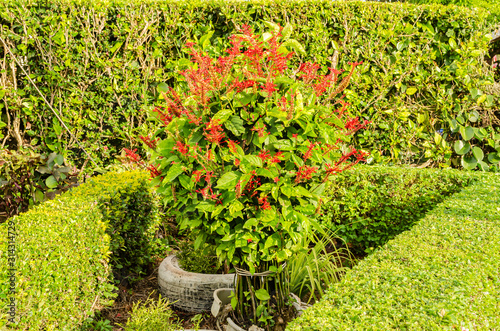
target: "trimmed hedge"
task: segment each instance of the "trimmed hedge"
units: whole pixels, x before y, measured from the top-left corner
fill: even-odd
[[[345,275],[342,281],[332,286],[322,300],[289,325],[288,330],[386,330],[390,329],[411,330],[495,330],[500,327],[500,185],[500,175],[482,175],[479,181],[447,199],[409,231],[401,234],[361,262]]]
[[[488,49],[490,26],[486,21],[487,13],[460,7],[433,5],[418,6],[398,3],[352,2],[321,0],[268,1],[262,0],[240,1],[106,1],[56,0],[48,2],[29,0],[0,0],[0,34],[18,57],[23,60],[29,73],[69,127],[95,158],[104,165],[111,163],[123,147],[131,148],[139,143],[134,137],[152,132],[144,111],[158,98],[158,88],[163,89],[173,82],[186,62],[176,62],[187,55],[180,50],[189,39],[205,45],[208,52],[217,55],[229,45],[228,37],[244,24],[263,27],[263,21],[272,21],[283,26],[289,21],[295,28],[293,36],[303,44],[307,55],[298,55],[295,61],[315,61],[323,66],[322,72],[335,61],[338,69],[349,69],[349,61],[364,61],[347,90],[345,100],[351,103],[354,114],[372,121],[373,125],[358,136],[357,143],[371,152],[373,162],[413,163],[429,159],[435,163],[450,164],[452,155],[460,162],[453,149],[455,141],[460,139],[457,124],[449,124],[454,118],[465,127],[479,126],[483,120],[486,128],[468,143],[483,150],[486,163],[498,164],[497,153],[489,158],[488,152],[494,153],[500,139],[494,135],[489,109],[498,101],[482,87],[492,81],[492,73],[482,70],[482,60]],[[13,59],[0,47],[0,68],[7,68],[0,76],[0,110],[0,140],[12,149],[23,144],[61,153],[80,164],[86,158],[18,68],[14,76],[10,67]],[[460,152],[471,167],[472,149],[460,148]],[[442,141],[436,132],[443,132]]]
[[[155,223],[155,201],[148,187],[148,174],[136,171],[124,173],[110,173],[91,179],[86,183],[9,220],[0,226],[0,264],[7,267],[7,238],[9,223],[15,224],[15,282],[16,320],[15,329],[46,330],[73,330],[97,309],[112,303],[115,287],[112,283],[112,265],[110,259],[116,264],[124,258],[131,264],[136,255],[147,251],[148,246],[138,247],[150,239],[151,229]],[[0,272],[0,329],[6,325],[10,300],[8,280],[10,276],[8,268],[1,267]],[[137,224],[144,232],[125,230]]]
[[[375,248],[382,245],[402,232],[407,230],[427,212],[447,196],[456,192],[470,183],[471,177],[457,170],[444,170],[420,169],[405,167],[367,166],[358,166],[332,178],[329,184],[328,199],[323,205],[320,221],[333,231],[354,249],[369,252]]]

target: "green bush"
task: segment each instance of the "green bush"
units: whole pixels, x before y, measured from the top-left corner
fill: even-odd
[[[497,330],[500,326],[499,312],[500,282],[499,270],[500,266],[500,175],[481,176],[479,181],[448,198],[409,231],[401,234],[361,262],[338,283],[332,286],[322,300],[289,325],[288,330],[490,330]]]
[[[482,68],[482,59],[488,48],[488,40],[485,36],[491,29],[485,12],[460,7],[433,5],[418,6],[398,3],[346,2],[324,0],[298,1],[150,1],[146,2],[58,0],[47,3],[28,0],[0,0],[1,36],[25,64],[30,75],[59,112],[65,122],[95,158],[104,164],[112,162],[114,154],[122,148],[137,145],[136,136],[151,131],[145,115],[140,109],[148,109],[158,97],[158,93],[176,80],[177,71],[186,60],[181,48],[189,40],[205,44],[208,53],[217,55],[228,46],[227,37],[243,24],[262,25],[262,21],[272,21],[283,26],[289,21],[298,30],[293,32],[310,57],[299,57],[298,61],[314,61],[321,64],[323,72],[333,63],[339,69],[349,69],[348,61],[365,61],[346,93],[345,99],[351,103],[355,114],[373,122],[372,127],[357,136],[358,145],[372,152],[373,162],[411,163],[428,159],[437,164],[461,164],[453,145],[459,138],[459,132],[452,133],[450,121],[460,115],[467,119],[472,116],[476,122],[467,126],[478,126],[484,119],[487,130],[486,135],[472,144],[486,153],[498,153],[494,126],[487,122],[490,111],[499,105],[497,98],[486,92],[486,85],[492,82],[492,72]],[[0,123],[0,140],[13,148],[26,143],[57,152],[83,163],[82,153],[19,69],[14,76],[11,68],[12,58],[0,48],[0,67],[7,69],[0,79],[1,114]],[[441,141],[436,134],[442,129],[446,138]],[[476,157],[470,149],[463,158]]]
[[[172,310],[168,306],[169,302],[161,298],[156,302],[150,298],[144,303],[135,303],[132,308],[132,313],[123,329],[126,331],[157,331],[161,330],[168,331],[182,330],[183,328],[182,324],[176,320]]]
[[[448,170],[437,171],[428,169],[422,169],[379,166],[359,166],[351,170],[342,173],[331,179],[329,184],[328,199],[323,205],[320,219],[323,224],[355,249],[367,252],[385,243],[410,227],[446,196],[456,192],[469,183],[471,178],[458,171]]]
[[[0,268],[0,329],[6,325],[10,300],[14,297],[16,305],[16,320],[15,329],[46,330],[72,330],[81,323],[96,310],[112,303],[115,288],[110,281],[113,279],[110,255],[114,266],[118,263],[127,263],[131,266],[144,264],[145,260],[141,254],[147,254],[148,248],[147,241],[152,239],[151,230],[155,222],[155,203],[147,186],[148,174],[136,171],[123,173],[110,173],[92,179],[87,183],[34,207],[27,212],[11,218],[0,226],[0,265],[7,266],[12,254],[12,246],[7,246],[15,242],[15,295],[10,294],[10,268]],[[8,238],[13,226],[15,227],[15,237]]]
[[[128,271],[140,273],[150,264],[154,247],[154,235],[160,221],[159,203],[149,184],[149,174],[145,172],[133,171],[131,172],[115,172],[93,178],[87,181],[87,183],[71,191],[70,195],[75,197],[86,196],[97,198],[99,209],[107,225],[106,232],[110,237],[111,262],[114,268],[124,268]]]

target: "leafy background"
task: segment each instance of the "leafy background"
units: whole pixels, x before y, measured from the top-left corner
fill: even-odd
[[[492,73],[483,60],[488,50],[489,34],[496,21],[487,10],[435,5],[416,6],[398,3],[306,1],[187,2],[153,1],[140,3],[91,1],[0,1],[0,34],[65,123],[102,167],[110,163],[123,147],[135,147],[138,143],[135,136],[152,131],[144,111],[157,99],[158,88],[174,81],[179,63],[186,55],[180,50],[187,40],[209,43],[216,52],[227,47],[227,37],[243,24],[260,25],[262,19],[284,25],[289,22],[297,28],[293,36],[303,44],[308,56],[297,56],[296,61],[316,61],[325,67],[332,64],[347,70],[349,61],[365,61],[345,95],[355,114],[372,121],[372,127],[357,137],[358,146],[372,152],[371,162],[434,165],[488,169],[499,162],[500,142],[498,100]],[[30,146],[41,152],[58,152],[82,167],[88,162],[76,142],[64,129],[2,45],[0,49],[1,146],[11,149]],[[211,30],[214,35],[203,39]]]

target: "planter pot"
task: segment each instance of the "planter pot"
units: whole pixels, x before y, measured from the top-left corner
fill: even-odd
[[[188,272],[180,268],[176,255],[170,255],[161,263],[158,273],[158,280],[160,291],[164,297],[166,297],[173,306],[187,312],[199,313],[209,311],[213,302],[213,294],[216,289],[223,288],[234,287],[235,274],[204,274]]]
[[[226,317],[227,313],[224,309],[231,301],[230,295],[234,288],[221,288],[214,291],[213,296],[213,302],[211,310],[212,315],[218,319],[217,323],[219,323],[219,320],[225,318],[227,322],[226,331],[248,331],[238,326],[230,317]],[[300,316],[304,310],[311,306],[305,303],[301,302],[299,298],[295,294],[291,293],[289,295],[297,301],[293,302],[293,306],[297,311],[298,316]],[[259,331],[263,329],[253,325],[247,330],[250,331]]]

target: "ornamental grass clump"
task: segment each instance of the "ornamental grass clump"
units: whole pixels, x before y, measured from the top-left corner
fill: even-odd
[[[182,74],[183,80],[178,87],[165,89],[152,113],[162,126],[152,137],[141,137],[151,150],[150,172],[154,178],[151,182],[162,196],[165,204],[176,217],[181,228],[188,228],[197,236],[195,249],[207,242],[215,245],[218,258],[233,265],[238,273],[237,288],[232,303],[237,316],[248,316],[254,324],[272,326],[288,298],[288,283],[283,272],[287,261],[301,241],[303,230],[311,227],[321,206],[321,197],[328,177],[345,170],[364,159],[365,152],[347,147],[352,134],[366,125],[367,121],[349,117],[347,103],[343,101],[342,93],[359,63],[351,63],[348,73],[332,68],[324,75],[319,65],[307,62],[292,70],[287,64],[296,51],[303,52],[302,46],[295,40],[289,38],[292,31],[290,24],[283,28],[267,22],[272,29],[269,33],[255,34],[250,26],[242,26],[240,33],[230,36],[231,47],[220,57],[212,58],[190,42],[185,45],[193,63]]]

